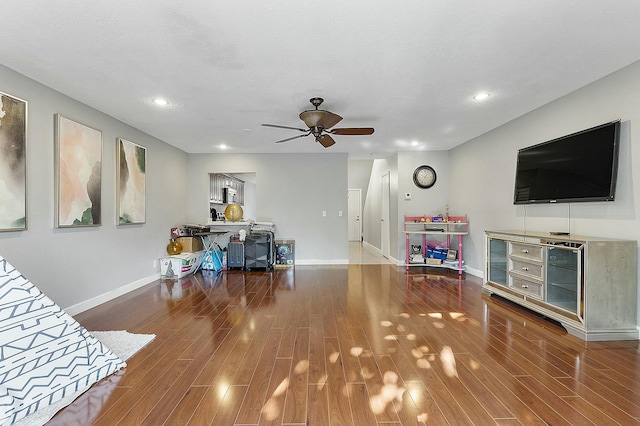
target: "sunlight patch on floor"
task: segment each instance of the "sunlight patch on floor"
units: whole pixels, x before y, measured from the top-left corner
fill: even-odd
[[[384,413],[387,406],[395,401],[401,404],[404,392],[407,390],[405,388],[398,386],[399,377],[397,373],[390,371],[386,371],[383,376],[383,382],[384,384],[380,390],[380,393],[370,397],[370,408],[374,414],[378,415]]]
[[[350,350],[350,352],[351,356],[358,357],[363,353],[363,348],[359,347],[352,347]]]
[[[307,372],[309,367],[309,361],[307,360],[300,360],[296,365],[293,371],[296,374],[301,374]]]
[[[411,349],[411,354],[415,360],[415,366],[419,369],[425,370],[433,368],[433,363],[439,359],[444,375],[450,378],[458,377],[455,356],[451,347],[446,345],[442,347],[439,354],[426,345],[422,345]],[[453,312],[431,312],[418,314],[420,317],[432,320],[431,324],[434,328],[443,329],[446,327],[446,318],[448,317],[455,321],[462,322],[467,320],[464,313],[452,311]],[[410,341],[416,341],[416,336],[404,324],[394,324],[394,322],[387,320],[381,320],[380,325],[385,328],[395,327],[400,334],[389,334],[384,336],[384,340],[391,341],[397,341],[404,335]],[[371,398],[372,409],[380,409],[385,407],[389,402],[382,393]],[[401,318],[411,318],[410,314],[404,312],[395,315]],[[471,369],[475,370],[479,368],[479,365],[472,362]],[[388,348],[389,353],[393,353],[393,347]]]
[[[452,350],[449,346],[444,346],[440,353],[440,357],[443,367],[444,373],[449,377],[458,377],[456,365],[455,357]]]

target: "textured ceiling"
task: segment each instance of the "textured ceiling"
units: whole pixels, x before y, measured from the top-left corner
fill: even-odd
[[[231,153],[349,152],[352,158],[383,157],[394,151],[450,149],[640,59],[640,3],[636,0],[489,0],[314,1],[296,0],[260,1],[70,0],[2,0],[1,11],[0,63],[190,153],[220,152],[219,144],[227,144]],[[262,127],[261,122],[301,127],[298,113],[312,107],[308,99],[318,95],[326,100],[321,107],[345,117],[336,127],[375,127],[372,136],[335,136],[337,144],[326,150],[310,136],[277,145],[273,141],[296,135],[296,131]],[[480,90],[492,94],[483,104],[471,99]],[[167,98],[170,106],[160,109],[151,103],[155,97]]]

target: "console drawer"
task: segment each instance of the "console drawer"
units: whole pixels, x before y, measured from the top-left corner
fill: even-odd
[[[522,243],[511,242],[511,254],[520,258],[541,261],[543,260],[543,247],[539,246]]]
[[[511,260],[512,264],[511,271],[519,274],[529,276],[533,278],[543,280],[543,265],[541,264],[523,261],[512,258]]]
[[[512,275],[511,278],[511,286],[513,289],[526,294],[528,296],[532,296],[542,300],[543,298],[543,286],[542,282],[538,282],[526,280]]]

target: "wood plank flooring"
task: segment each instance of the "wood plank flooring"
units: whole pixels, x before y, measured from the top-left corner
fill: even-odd
[[[156,340],[129,360],[127,368],[95,386],[51,420],[50,425],[343,425],[601,425],[640,425],[640,358],[638,341],[586,343],[567,334],[563,329],[509,303],[481,294],[481,279],[425,268],[402,269],[390,264],[370,265],[302,266],[286,270],[197,274],[180,280],[161,280],[77,316],[77,320],[89,330],[127,330],[134,333],[156,333]]]

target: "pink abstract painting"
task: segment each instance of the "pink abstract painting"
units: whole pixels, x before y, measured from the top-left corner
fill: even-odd
[[[56,146],[57,174],[56,172],[57,185],[56,227],[62,227],[98,226],[101,224],[101,175],[102,135],[100,131],[86,126],[63,117],[58,114],[56,118],[57,129]]]

